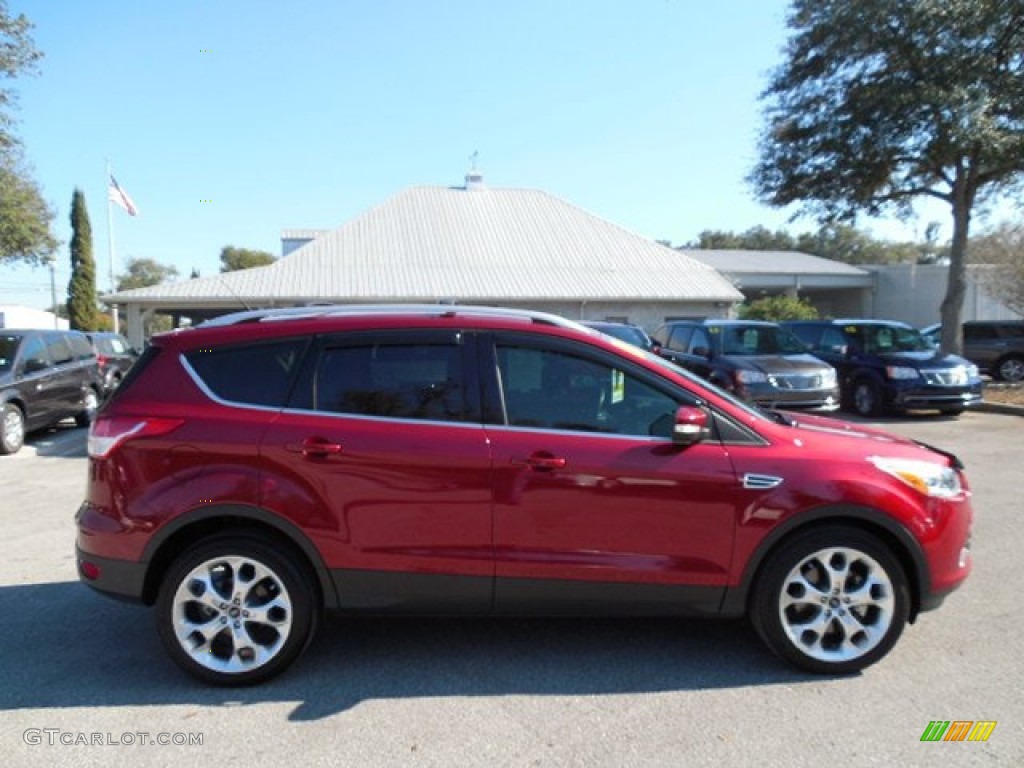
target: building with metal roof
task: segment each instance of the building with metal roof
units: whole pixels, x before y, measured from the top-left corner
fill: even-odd
[[[450,302],[536,309],[575,319],[619,319],[652,327],[669,318],[727,315],[744,297],[731,281],[704,262],[626,230],[549,193],[538,190],[490,188],[475,174],[464,187],[412,187],[332,230],[285,230],[282,234],[283,256],[272,265],[104,295],[103,301],[127,307],[129,337],[141,342],[141,311],[154,310],[198,320],[241,309],[327,303]]]

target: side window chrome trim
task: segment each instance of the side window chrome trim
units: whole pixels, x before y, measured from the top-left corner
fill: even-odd
[[[395,423],[404,425],[413,424],[419,424],[449,427],[460,427],[476,429],[481,429],[485,426],[480,421],[453,421],[430,419],[421,419],[405,417],[392,417],[310,409],[290,408],[281,408],[273,411],[289,415],[314,416],[321,418],[344,419],[377,422]]]

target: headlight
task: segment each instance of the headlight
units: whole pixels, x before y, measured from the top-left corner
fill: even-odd
[[[757,383],[766,383],[768,380],[768,375],[763,372],[745,369],[741,369],[734,372],[734,376],[737,382],[746,384]]]
[[[968,379],[974,379],[978,378],[980,374],[977,366],[972,364],[966,367],[967,375]]]
[[[899,479],[925,495],[940,498],[951,498],[961,495],[962,489],[958,474],[950,467],[926,461],[880,457],[869,457],[869,461],[877,468]]]
[[[821,375],[821,388],[832,388],[837,386],[837,375],[835,369],[830,369]]]
[[[887,377],[893,380],[904,380],[915,379],[919,377],[919,373],[917,369],[911,367],[895,366],[886,366]]]

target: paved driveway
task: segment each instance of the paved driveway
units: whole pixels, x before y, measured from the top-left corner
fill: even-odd
[[[330,619],[313,648],[282,678],[255,690],[207,689],[186,678],[163,656],[148,610],[98,597],[76,583],[72,515],[83,493],[86,468],[83,431],[69,429],[34,439],[32,449],[0,460],[0,502],[5,526],[0,561],[0,722],[4,765],[147,766],[151,765],[532,766],[726,765],[797,766],[1024,765],[1024,699],[1019,692],[1024,654],[1024,618],[1020,609],[1024,418],[971,413],[956,421],[925,418],[887,421],[885,427],[958,452],[967,464],[977,511],[974,575],[940,611],[922,616],[887,659],[860,676],[825,680],[792,671],[771,657],[744,622],[409,619]],[[931,720],[996,720],[998,724],[987,743],[920,743],[920,737]],[[200,736],[203,744],[158,745],[152,741],[187,741]]]

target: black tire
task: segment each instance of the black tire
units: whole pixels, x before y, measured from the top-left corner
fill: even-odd
[[[751,596],[750,617],[759,635],[776,655],[801,669],[820,674],[847,674],[857,672],[878,661],[892,649],[903,631],[909,615],[910,595],[907,577],[895,555],[875,537],[859,529],[838,525],[827,525],[796,534],[771,553],[760,570]]]
[[[88,427],[92,422],[99,407],[99,396],[95,389],[88,387],[83,391],[83,410],[75,416],[75,422],[78,427]]]
[[[862,417],[875,417],[882,414],[882,404],[880,388],[872,381],[865,379],[853,381],[849,397],[849,406],[854,413]]]
[[[254,685],[270,679],[284,671],[311,642],[320,618],[317,593],[307,568],[279,545],[252,533],[223,534],[201,541],[180,555],[167,571],[160,586],[156,607],[157,630],[169,655],[185,671],[204,682],[222,686]]]
[[[25,435],[25,422],[24,415],[19,407],[11,403],[5,403],[0,410],[0,454],[4,455],[13,454],[20,450],[24,443]]]
[[[995,367],[994,373],[996,377],[1005,382],[1014,383],[1024,381],[1024,358],[1017,356],[1009,356],[999,361]]]

